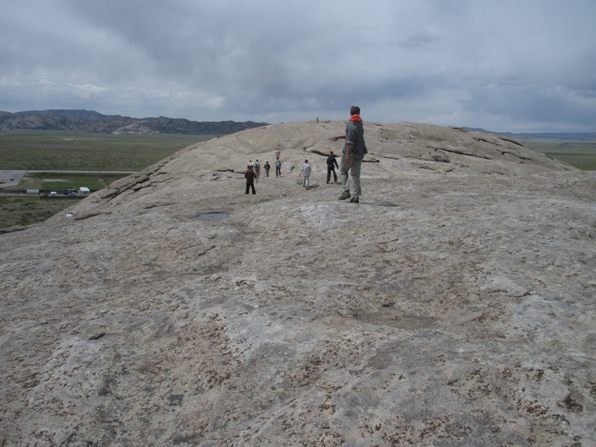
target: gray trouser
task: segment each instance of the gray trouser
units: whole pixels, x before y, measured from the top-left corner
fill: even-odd
[[[343,191],[350,192],[350,188],[348,178],[348,172],[349,170],[352,181],[352,196],[357,197],[361,195],[360,178],[361,165],[362,161],[361,159],[356,159],[352,156],[349,160],[346,160],[345,155],[346,154],[342,154],[340,166],[340,174],[342,179],[342,183]]]

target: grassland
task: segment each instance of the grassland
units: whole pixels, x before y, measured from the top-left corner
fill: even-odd
[[[536,151],[547,154],[555,158],[568,164],[583,170],[596,170],[596,142],[590,141],[549,140],[522,140],[523,144]]]
[[[45,191],[52,190],[57,190],[78,189],[82,186],[86,186],[92,191],[100,190],[104,188],[114,181],[127,175],[125,174],[108,174],[74,173],[52,172],[37,172],[26,174],[17,187],[8,187],[4,190],[8,192],[19,190],[36,189]]]
[[[41,222],[75,204],[80,199],[41,199],[37,197],[29,197],[25,196],[21,197],[0,196],[0,228],[7,228],[15,226],[26,226],[37,222]]]
[[[1,131],[0,136],[0,170],[17,170],[58,171],[27,173],[17,186],[4,188],[4,192],[22,191],[27,189],[58,190],[77,189],[81,186],[86,186],[92,190],[99,190],[127,174],[104,173],[107,171],[124,171],[133,172],[141,170],[169,156],[175,152],[189,145],[212,138],[204,135],[117,135],[62,131]],[[0,228],[15,226],[24,226],[41,221],[73,205],[79,199],[41,199],[36,196],[0,196]],[[59,171],[105,171],[101,174],[61,172]]]
[[[61,170],[65,171],[76,170],[109,171],[138,171],[170,155],[178,150],[191,144],[211,138],[211,136],[195,135],[120,135],[59,131],[2,131],[0,135],[0,170]]]

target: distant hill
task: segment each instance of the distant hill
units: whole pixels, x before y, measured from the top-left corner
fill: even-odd
[[[596,141],[596,132],[539,132],[531,133],[496,132],[480,128],[463,128],[464,130],[478,132],[495,134],[521,140],[562,140],[585,141]]]
[[[201,122],[164,117],[148,118],[135,118],[117,115],[104,115],[95,111],[81,110],[46,110],[44,111],[28,111],[12,113],[0,111],[0,130],[24,129],[29,130],[63,130],[121,134],[182,134],[217,135],[233,133],[243,130],[267,125],[267,123],[226,121],[210,122]]]

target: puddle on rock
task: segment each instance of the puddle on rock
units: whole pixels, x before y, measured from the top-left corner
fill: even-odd
[[[230,216],[230,213],[222,211],[213,211],[211,212],[203,212],[198,214],[197,217],[202,220],[213,221],[222,221],[226,219]]]

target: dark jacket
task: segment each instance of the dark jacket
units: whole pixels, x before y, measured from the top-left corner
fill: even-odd
[[[333,169],[334,165],[339,168],[335,155],[329,155],[327,158],[327,165],[329,169]]]
[[[244,175],[247,184],[254,184],[254,180],[256,176],[255,172],[252,170],[247,170]]]

